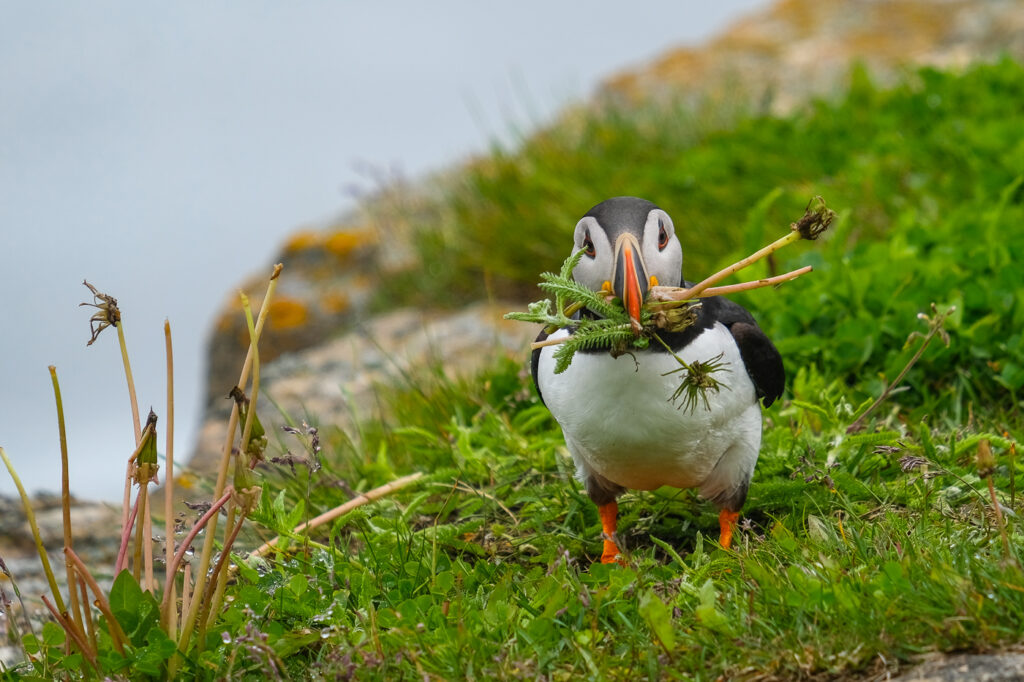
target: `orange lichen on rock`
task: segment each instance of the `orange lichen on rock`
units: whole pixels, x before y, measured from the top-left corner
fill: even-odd
[[[353,251],[357,248],[368,244],[373,241],[373,234],[367,230],[340,230],[328,235],[323,244],[325,250],[340,259],[346,258]]]
[[[348,296],[341,292],[329,292],[324,295],[322,299],[323,306],[326,311],[333,314],[343,313],[349,310],[351,306],[351,302]]]
[[[322,234],[319,230],[306,229],[293,233],[285,244],[283,250],[285,254],[292,254],[321,245]]]
[[[269,322],[274,329],[291,329],[302,326],[309,320],[309,310],[303,302],[297,299],[279,296],[270,303]]]

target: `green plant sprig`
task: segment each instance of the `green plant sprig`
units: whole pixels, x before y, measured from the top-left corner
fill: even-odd
[[[606,292],[595,292],[572,279],[572,273],[584,253],[580,249],[566,259],[558,274],[542,273],[539,288],[554,296],[554,302],[548,299],[529,304],[527,312],[507,313],[504,318],[543,324],[549,334],[561,328],[572,328],[575,332],[567,337],[539,343],[534,346],[559,345],[554,353],[556,374],[565,372],[577,351],[606,349],[614,356],[648,348],[653,337],[666,348],[681,366],[673,372],[685,372],[677,389],[670,398],[673,403],[682,398],[680,407],[692,411],[700,400],[709,409],[706,390],[719,390],[721,384],[710,375],[724,368],[717,357],[704,363],[685,363],[657,334],[657,330],[682,331],[694,323],[699,302],[693,300],[687,301],[658,302],[655,308],[645,306],[641,312],[641,331],[637,333],[620,300],[608,297]],[[601,317],[582,316],[575,319],[575,314],[585,307]]]
[[[616,355],[649,346],[649,337],[645,334],[636,334],[627,313],[618,299],[609,299],[604,292],[596,292],[575,281],[571,275],[584,254],[584,250],[577,250],[565,260],[558,274],[546,272],[541,274],[538,287],[555,298],[553,303],[549,298],[529,304],[527,312],[512,312],[505,315],[507,319],[543,324],[546,332],[550,334],[561,328],[573,328],[575,333],[564,339],[559,339],[546,345],[560,345],[555,354],[556,364],[555,373],[562,373],[567,369],[576,351],[606,348]],[[641,322],[645,329],[651,325],[651,312],[644,309]],[[599,317],[573,317],[584,307]]]

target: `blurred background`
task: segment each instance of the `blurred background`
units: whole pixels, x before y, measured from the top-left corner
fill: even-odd
[[[141,6],[126,2],[6,4],[0,11],[0,276],[5,301],[0,330],[0,440],[29,491],[60,489],[59,447],[53,396],[47,365],[56,365],[64,398],[73,491],[79,497],[116,500],[121,494],[125,461],[133,449],[130,409],[114,330],[87,349],[88,319],[95,310],[76,306],[92,298],[81,282],[86,279],[120,301],[142,413],[152,405],[162,415],[165,398],[163,321],[169,318],[174,333],[178,457],[192,451],[203,400],[204,349],[215,314],[245,276],[265,270],[290,231],[327,224],[385,178],[416,177],[486,150],[496,142],[510,146],[566,106],[589,96],[603,78],[681,44],[701,42],[762,2],[737,0],[708,3],[647,2],[638,4],[525,2],[500,7],[465,1],[440,0],[427,4],[312,2],[296,7],[270,3]],[[0,494],[14,493],[5,471],[0,474]]]

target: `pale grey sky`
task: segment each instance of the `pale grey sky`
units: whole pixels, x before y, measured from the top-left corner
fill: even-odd
[[[325,1],[146,3],[101,1],[5,3],[0,8],[0,283],[4,301],[0,321],[0,440],[29,490],[60,489],[59,446],[48,364],[58,367],[66,412],[73,492],[82,497],[117,499],[123,482],[124,462],[133,449],[131,417],[115,334],[109,332],[87,350],[89,310],[76,305],[89,299],[83,278],[119,298],[142,411],[153,405],[162,416],[165,402],[163,320],[170,318],[175,339],[178,457],[189,454],[199,418],[204,346],[214,313],[244,277],[265,267],[291,230],[320,223],[349,206],[345,187],[368,184],[360,163],[416,176],[486,149],[491,140],[533,127],[569,102],[587,97],[604,76],[652,58],[671,46],[702,41],[763,1],[677,2],[546,2],[490,3],[450,0],[422,3]],[[0,494],[15,490],[6,472],[0,469]]]

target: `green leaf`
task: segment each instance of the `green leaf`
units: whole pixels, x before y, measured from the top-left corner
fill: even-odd
[[[157,624],[159,617],[159,605],[151,594],[143,591],[130,572],[126,568],[114,579],[109,598],[111,612],[135,646],[141,646],[152,628]]]
[[[717,591],[710,577],[699,589],[700,604],[696,607],[695,612],[702,624],[711,629],[727,634],[731,634],[731,625],[728,619],[717,607]]]
[[[110,608],[113,615],[126,633],[133,631],[137,628],[140,622],[140,610],[143,599],[143,591],[128,569],[124,569],[116,576],[111,589],[109,597]]]
[[[675,635],[673,626],[671,609],[657,597],[653,590],[649,589],[643,593],[640,599],[638,608],[639,612],[661,644],[668,651],[672,651],[675,647]]]

